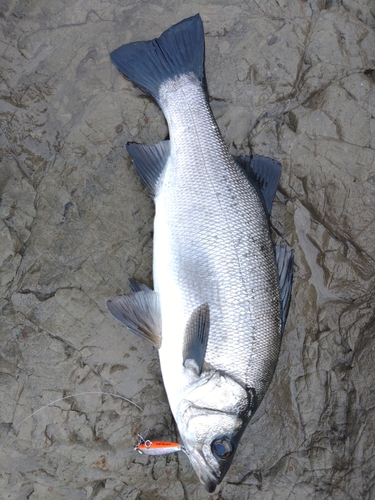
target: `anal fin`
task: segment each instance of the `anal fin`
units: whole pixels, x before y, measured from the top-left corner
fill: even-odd
[[[140,144],[133,142],[128,142],[126,146],[127,150],[133,161],[136,170],[143,183],[147,188],[150,194],[153,198],[155,197],[158,183],[170,154],[170,145],[169,141],[163,141],[155,145]]]

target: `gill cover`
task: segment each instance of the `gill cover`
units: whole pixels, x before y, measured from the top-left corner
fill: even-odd
[[[257,408],[257,400],[254,388],[245,387],[227,374],[211,369],[205,365],[199,377],[191,377],[195,380],[189,388],[184,398],[178,406],[175,416],[185,450],[196,473],[202,483],[209,492],[213,492],[217,485],[221,483],[233,460],[238,444],[247,424]]]

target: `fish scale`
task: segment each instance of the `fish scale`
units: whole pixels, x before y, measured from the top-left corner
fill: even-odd
[[[204,38],[202,21],[198,15],[181,22],[164,32],[158,39],[124,45],[111,54],[112,60],[122,73],[155,98],[165,115],[168,124],[170,139],[153,146],[128,143],[127,148],[136,169],[155,202],[153,275],[155,291],[130,278],[131,293],[109,299],[106,304],[109,311],[129,329],[158,348],[165,389],[186,453],[200,480],[211,493],[228,471],[243,432],[262,400],[274,373],[289,306],[293,269],[293,253],[272,243],[269,228],[269,216],[281,171],[281,165],[274,160],[256,155],[233,158],[226,147],[209,107],[204,72]]]

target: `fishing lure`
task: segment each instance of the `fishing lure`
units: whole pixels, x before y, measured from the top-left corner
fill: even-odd
[[[146,440],[139,436],[140,440],[138,444],[134,446],[134,450],[139,452],[140,454],[151,455],[164,455],[180,451],[184,451],[182,445],[176,442],[154,441]]]

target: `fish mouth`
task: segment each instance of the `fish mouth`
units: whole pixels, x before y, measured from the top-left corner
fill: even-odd
[[[193,449],[189,452],[185,450],[185,454],[186,453],[200,481],[204,486],[206,490],[210,493],[214,492],[217,485],[221,482],[222,478],[219,467],[218,465],[216,474],[208,465],[206,461],[203,457],[199,451]]]

